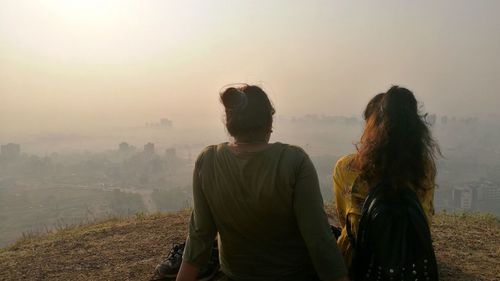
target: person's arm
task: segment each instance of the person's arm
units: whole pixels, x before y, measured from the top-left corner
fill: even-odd
[[[297,178],[294,188],[294,211],[301,234],[305,242],[314,267],[320,279],[325,281],[342,280],[347,280],[347,270],[342,256],[337,246],[336,240],[330,229],[324,209],[323,200],[320,191],[318,179],[316,171],[309,157],[305,155],[301,163],[298,171]]]
[[[211,152],[207,151],[201,154],[196,163],[193,175],[193,195],[194,205],[189,224],[189,231],[185,249],[184,248],[183,261],[176,281],[190,281],[195,280],[199,269],[208,262],[217,231],[214,220],[203,190],[200,174],[202,160],[205,154]]]

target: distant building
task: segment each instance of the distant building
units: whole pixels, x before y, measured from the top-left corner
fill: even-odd
[[[481,180],[475,182],[469,183],[469,186],[477,191],[477,195],[476,199],[477,199],[476,209],[483,212],[488,212],[500,215],[500,184],[487,180]]]
[[[119,144],[119,152],[124,153],[128,153],[130,150],[130,146],[127,142],[123,142]]]
[[[473,209],[474,201],[474,192],[470,189],[463,189],[462,192],[460,200],[460,208],[468,210],[472,210]]]
[[[467,210],[471,210],[475,209],[476,205],[477,197],[477,189],[469,186],[461,186],[459,187],[454,187],[452,191],[452,198],[454,207],[458,209]]]
[[[144,153],[147,155],[154,155],[155,153],[155,148],[154,143],[148,143],[144,145]]]
[[[500,212],[500,185],[487,180],[480,180],[478,181],[473,181],[460,186],[455,186],[452,191],[452,197],[453,207],[460,210],[471,210],[487,212],[491,212],[497,214]]]
[[[173,160],[177,158],[176,151],[176,149],[174,148],[169,148],[165,150],[165,158],[168,160]]]
[[[482,193],[483,197],[485,201],[490,201],[497,202],[499,205],[500,203],[500,187],[498,186],[487,186],[483,188]]]
[[[166,118],[162,118],[161,120],[160,118],[160,127],[167,128],[171,128],[173,126],[173,122],[170,120]]]
[[[19,144],[9,143],[10,144],[2,145],[1,144],[0,153],[1,158],[8,160],[13,160],[19,158],[21,153],[21,149]]]
[[[173,126],[173,121],[170,121],[172,120],[165,118],[163,118],[158,121],[160,122],[147,122],[145,125],[150,128],[172,128]]]

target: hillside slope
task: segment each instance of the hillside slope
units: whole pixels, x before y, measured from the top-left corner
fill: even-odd
[[[181,241],[185,238],[187,221],[189,216],[188,210],[176,213],[145,216],[139,215],[133,218],[107,221],[96,224],[62,230],[58,232],[24,239],[6,249],[0,250],[0,280],[150,280],[154,266],[164,258],[172,243]],[[475,215],[453,215],[441,214],[436,216],[433,229],[436,251],[440,266],[441,280],[478,280],[487,281],[499,280],[500,272],[500,224],[498,220],[487,216]]]

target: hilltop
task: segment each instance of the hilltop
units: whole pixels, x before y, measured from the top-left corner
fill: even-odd
[[[71,227],[52,233],[29,237],[25,237],[9,247],[0,250],[0,280],[150,280],[154,266],[166,256],[172,243],[184,241],[190,211],[186,210],[174,213],[147,215],[138,214],[134,217],[123,219],[112,219],[89,225]],[[441,280],[448,281],[474,280],[489,281],[498,280],[500,273],[500,222],[495,218],[485,215],[466,215],[438,214],[433,223],[433,235],[440,268]]]

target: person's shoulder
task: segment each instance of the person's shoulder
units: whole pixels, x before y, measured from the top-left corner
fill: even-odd
[[[200,153],[198,155],[196,162],[199,163],[200,163],[206,158],[213,154],[222,149],[225,144],[226,143],[223,143],[219,144],[209,145],[202,149]]]
[[[303,148],[297,145],[290,144],[277,142],[273,144],[276,146],[277,146],[282,149],[286,154],[293,155],[300,157],[308,157],[308,155]]]
[[[356,154],[351,154],[343,156],[337,161],[334,169],[338,171],[343,170],[341,171],[352,170],[352,166],[356,156]]]
[[[200,156],[204,155],[208,153],[210,153],[217,150],[219,146],[220,145],[209,145],[207,146],[201,150],[201,151],[199,155]]]

